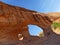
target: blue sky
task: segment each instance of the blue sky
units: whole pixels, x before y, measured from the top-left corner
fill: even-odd
[[[18,6],[26,8],[31,10],[35,10],[35,11],[47,13],[48,12],[60,12],[60,0],[0,0],[8,4]],[[30,25],[29,27],[31,27],[29,29],[31,34],[33,34],[35,35],[40,32],[41,29],[39,27]],[[35,30],[39,30],[37,31],[35,33]],[[33,31],[33,33],[31,32]],[[33,30],[32,30],[32,29],[33,29]]]
[[[17,6],[20,6],[28,9],[35,10],[39,12],[60,12],[59,8],[60,10],[60,0],[1,0],[9,4]]]

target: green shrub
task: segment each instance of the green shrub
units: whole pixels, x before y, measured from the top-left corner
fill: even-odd
[[[56,29],[56,28],[60,27],[60,22],[53,22],[52,26]]]
[[[44,37],[44,33],[42,32],[40,32],[39,35],[39,37]]]

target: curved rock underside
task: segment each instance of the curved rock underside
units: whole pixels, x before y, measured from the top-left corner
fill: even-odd
[[[60,45],[60,35],[55,34],[52,30],[51,27],[51,23],[56,19],[58,18],[55,17],[50,15],[53,15],[48,13],[49,14],[39,13],[38,12],[26,9],[21,7],[13,6],[6,4],[2,2],[0,2],[0,45]],[[42,38],[40,38],[36,36],[31,36],[29,33],[27,24],[28,26],[30,24],[36,25],[42,28],[44,32],[44,35],[46,35]],[[24,40],[20,40],[21,37],[24,37],[22,39]]]

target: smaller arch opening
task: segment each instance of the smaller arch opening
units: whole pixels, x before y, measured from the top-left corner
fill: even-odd
[[[23,39],[23,38],[22,34],[18,34],[18,40],[22,41]]]
[[[32,24],[28,25],[28,29],[31,36],[35,36],[44,37],[44,33],[42,28],[36,25],[30,25]]]

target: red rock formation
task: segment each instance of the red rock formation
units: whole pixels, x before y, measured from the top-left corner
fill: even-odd
[[[55,33],[52,32],[52,30],[51,30],[51,23],[53,22],[50,20],[49,16],[47,16],[47,14],[39,13],[35,11],[32,11],[32,10],[28,10],[29,9],[21,8],[21,7],[12,6],[4,3],[0,2],[0,45],[32,45],[33,44],[33,45],[40,45],[41,44],[41,45],[49,45],[45,43],[50,43],[51,41],[50,42],[47,42],[47,39],[49,41],[50,39],[54,39],[51,36],[55,36],[55,37],[57,36]],[[29,24],[37,25],[40,26],[43,29],[45,36],[45,37],[41,38],[40,40],[39,37],[32,37],[32,36],[30,36],[29,32],[28,32],[28,28],[27,25],[29,25]],[[19,37],[18,34],[22,34],[23,37],[24,39],[22,41],[19,40]],[[52,35],[52,34],[54,34]],[[53,41],[55,43],[55,42]],[[56,36],[55,35],[56,35]],[[58,37],[59,38],[59,37]],[[58,40],[57,40],[58,41]],[[60,41],[60,40],[59,40]],[[50,44],[49,44],[50,45]],[[54,44],[53,45],[54,45]]]

